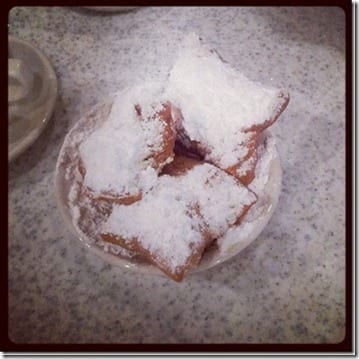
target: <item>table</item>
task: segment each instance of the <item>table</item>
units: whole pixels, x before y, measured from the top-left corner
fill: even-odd
[[[345,15],[340,8],[180,7],[145,7],[125,12],[97,12],[77,7],[15,7],[9,13],[9,33],[31,42],[49,57],[59,78],[60,91],[53,118],[39,139],[9,167],[9,338],[16,343],[333,343],[343,340],[345,332]],[[228,262],[204,272],[188,276],[181,284],[162,277],[140,275],[108,264],[85,249],[65,226],[59,214],[54,191],[54,172],[57,156],[65,135],[85,111],[115,90],[145,78],[165,76],[179,40],[183,33],[196,32],[221,53],[222,57],[251,78],[276,87],[288,89],[292,98],[287,109],[271,130],[276,137],[283,168],[283,187],[278,207],[271,221],[256,241]]]

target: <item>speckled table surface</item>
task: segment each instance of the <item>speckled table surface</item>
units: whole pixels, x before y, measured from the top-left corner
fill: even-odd
[[[40,138],[24,153],[10,165],[9,178],[9,338],[17,343],[331,343],[340,341],[344,338],[345,318],[344,154],[345,146],[345,16],[339,8],[141,8],[125,13],[102,13],[71,7],[32,8],[13,8],[9,15],[9,33],[30,41],[49,57],[59,78],[60,90],[54,116]],[[60,218],[54,193],[54,169],[58,153],[65,135],[85,110],[99,101],[108,93],[149,73],[154,74],[166,71],[166,59],[180,36],[194,30],[216,48],[228,62],[232,63],[249,77],[270,85],[287,88],[291,95],[290,105],[272,130],[277,139],[283,170],[283,187],[278,207],[269,224],[256,241],[228,262],[202,273],[191,275],[179,284],[161,277],[139,275],[105,263],[79,244]]]

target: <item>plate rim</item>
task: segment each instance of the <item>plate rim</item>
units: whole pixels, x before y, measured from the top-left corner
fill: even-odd
[[[62,155],[67,147],[67,140],[72,133],[86,120],[86,116],[102,105],[108,104],[109,99],[100,102],[84,113],[68,132],[65,137],[58,156],[56,164],[54,179],[57,206],[66,225],[76,239],[78,241],[93,253],[112,265],[139,273],[167,277],[162,271],[155,266],[149,263],[140,263],[131,261],[131,258],[126,258],[106,251],[98,245],[88,243],[76,229],[73,223],[64,197],[61,190],[61,181],[64,180],[64,173],[61,177]],[[264,187],[264,192],[267,187],[271,185],[275,187],[273,193],[269,194],[270,198],[268,207],[270,208],[266,213],[255,218],[254,221],[261,222],[258,230],[254,231],[245,242],[241,242],[241,248],[237,250],[225,252],[215,260],[205,263],[200,264],[196,267],[191,269],[186,276],[207,270],[221,264],[237,255],[260,236],[275,212],[280,197],[282,182],[282,170],[280,158],[277,148],[275,139],[269,130],[265,130],[266,137],[271,137],[274,141],[274,156],[271,161],[268,169],[269,177]],[[276,171],[275,178],[270,179],[270,171]]]
[[[47,56],[40,50],[28,41],[13,35],[8,35],[8,49],[11,45],[11,43],[17,43],[28,48],[39,58],[44,67],[47,71],[52,82],[51,86],[53,89],[53,95],[47,99],[48,103],[44,112],[44,117],[36,120],[36,126],[31,127],[26,133],[15,142],[13,146],[9,144],[8,151],[8,162],[12,161],[29,148],[38,138],[45,128],[53,114],[57,100],[58,94],[58,79],[53,66]],[[9,121],[9,112],[8,115],[8,126],[10,126]]]

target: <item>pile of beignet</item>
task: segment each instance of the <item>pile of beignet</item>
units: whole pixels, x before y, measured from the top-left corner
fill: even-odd
[[[255,169],[261,153],[259,149],[263,146],[263,131],[273,124],[288,104],[289,96],[285,92],[263,86],[250,80],[222,60],[218,54],[207,46],[196,36],[191,34],[184,41],[166,83],[148,82],[125,89],[117,94],[105,112],[106,118],[77,141],[76,156],[72,159],[77,170],[76,187],[69,195],[75,221],[79,222],[87,216],[91,216],[93,223],[97,224],[97,234],[101,241],[120,247],[152,263],[172,279],[179,281],[194,267],[198,265],[206,249],[229,230],[243,221],[248,211],[258,200],[257,194],[248,187],[255,177]],[[76,204],[81,203],[74,211]]]

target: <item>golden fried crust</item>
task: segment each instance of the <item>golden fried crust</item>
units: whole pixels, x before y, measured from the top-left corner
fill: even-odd
[[[161,151],[155,152],[152,155],[154,163],[153,166],[155,169],[162,168],[164,164],[168,161],[168,159],[174,157],[174,150],[176,135],[173,122],[171,115],[171,108],[170,103],[166,102],[163,106],[162,110],[157,114],[159,118],[163,121],[164,125],[164,130],[162,133],[162,139],[163,147]]]
[[[166,165],[162,170],[161,174],[165,174],[176,177],[184,174],[195,166],[204,163],[204,161],[201,161],[197,159],[184,156],[185,155],[176,154],[172,162]]]
[[[184,277],[188,272],[189,270],[198,265],[202,257],[204,251],[208,244],[210,240],[208,235],[204,229],[202,236],[203,239],[200,245],[197,245],[193,250],[191,254],[183,265],[172,269],[167,261],[163,258],[158,257],[152,253],[148,250],[144,248],[139,240],[135,238],[129,240],[123,238],[123,237],[108,233],[102,233],[101,238],[106,242],[118,245],[139,255],[150,263],[154,265],[167,275],[169,277],[178,282],[182,281]]]
[[[253,132],[251,137],[247,144],[247,148],[248,150],[247,155],[236,164],[225,169],[225,171],[233,176],[237,179],[243,184],[247,186],[252,182],[255,176],[255,168],[259,158],[258,148],[260,133],[256,132]],[[245,170],[242,169],[245,165]]]

